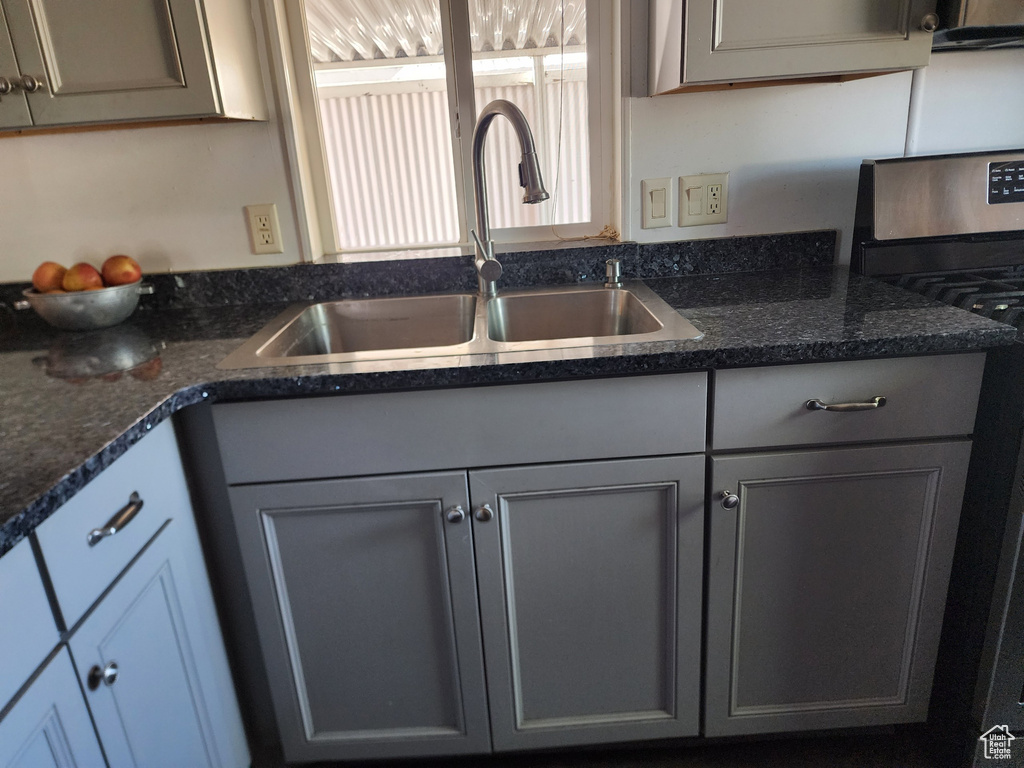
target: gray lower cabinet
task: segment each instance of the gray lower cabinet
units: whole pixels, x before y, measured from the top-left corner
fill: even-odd
[[[284,752],[289,761],[487,752],[489,738],[473,558],[473,530],[468,518],[466,472],[439,473],[242,486],[229,490]]]
[[[0,722],[0,767],[7,768],[100,768],[106,765],[88,712],[75,678],[75,672],[66,649],[62,649],[46,664],[27,690]]]
[[[702,455],[556,465],[234,486],[230,496],[285,755],[289,761],[483,753],[495,749],[578,744],[698,733],[704,459]]]
[[[248,760],[232,686],[198,544],[187,520],[175,519],[170,521],[67,641],[101,742],[111,766],[218,768],[243,766]]]
[[[687,456],[575,464],[548,465],[474,471],[469,474],[474,510],[474,534],[494,749],[501,750],[697,735],[699,731],[701,610],[702,606],[704,456]]]
[[[722,456],[712,458],[713,491],[710,519],[705,733],[714,736],[921,721],[926,717],[970,447],[967,439],[938,442]],[[728,509],[735,498],[722,503],[726,491],[738,496],[738,505]]]

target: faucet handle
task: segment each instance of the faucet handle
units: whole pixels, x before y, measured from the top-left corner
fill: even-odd
[[[470,229],[470,233],[481,255],[486,256],[487,250],[484,245],[481,241],[475,229]]]
[[[481,279],[492,283],[500,278],[502,273],[502,266],[499,261],[494,258],[491,247],[492,243],[489,239],[486,244],[481,241],[475,230],[471,229],[470,232],[478,248],[478,254],[475,260],[476,269]]]

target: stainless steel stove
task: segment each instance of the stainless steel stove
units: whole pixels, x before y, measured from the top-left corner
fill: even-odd
[[[861,169],[851,269],[925,296],[1018,327],[1017,344],[989,352],[975,432],[967,493],[962,514],[929,720],[932,736],[946,765],[993,765],[984,753],[984,735],[992,728],[1005,726],[1015,737],[1013,760],[1001,764],[1024,765],[1024,407],[1024,149],[1020,150],[864,162]]]

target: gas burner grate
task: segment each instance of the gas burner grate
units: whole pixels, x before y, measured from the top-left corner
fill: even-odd
[[[944,303],[1017,327],[1024,335],[1024,265],[973,270],[924,273],[914,273],[882,278],[887,282]]]

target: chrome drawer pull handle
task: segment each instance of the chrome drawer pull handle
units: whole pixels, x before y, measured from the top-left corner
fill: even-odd
[[[885,406],[887,401],[885,396],[878,396],[867,402],[853,403],[849,403],[827,404],[818,399],[811,399],[806,402],[805,406],[808,410],[815,411],[825,411],[846,412],[870,410],[877,409]]]
[[[142,509],[144,502],[137,492],[132,492],[128,503],[120,510],[101,528],[94,529],[88,534],[87,541],[90,546],[94,546],[106,537],[113,536],[125,527],[138,513]]]

